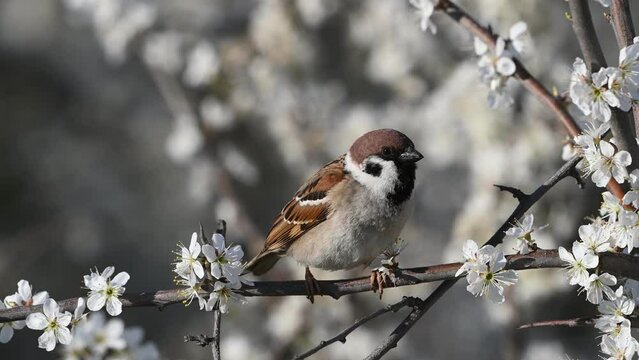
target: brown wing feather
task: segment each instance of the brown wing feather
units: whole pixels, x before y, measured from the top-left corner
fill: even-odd
[[[344,155],[338,159],[325,165],[315,174],[296,192],[295,196],[282,210],[280,214],[276,219],[268,235],[263,252],[275,252],[282,253],[286,251],[291,244],[305,233],[327,219],[331,210],[329,204],[325,200],[326,195],[333,187],[344,179]]]

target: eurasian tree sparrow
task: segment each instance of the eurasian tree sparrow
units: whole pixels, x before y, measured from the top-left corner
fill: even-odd
[[[246,265],[246,270],[258,276],[266,272],[282,257],[288,255],[306,267],[306,281],[311,303],[315,294],[320,294],[319,286],[308,267],[330,270],[343,270],[369,264],[395,241],[412,209],[410,200],[414,187],[416,164],[423,156],[416,150],[412,141],[401,132],[391,129],[381,129],[366,133],[357,139],[346,154],[325,165],[302,186],[277,217],[267,237],[263,250]]]

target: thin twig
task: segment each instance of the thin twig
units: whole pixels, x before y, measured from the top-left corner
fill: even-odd
[[[366,357],[366,360],[372,360],[379,359],[389,351],[396,346],[399,341],[436,302],[454,285],[458,278],[454,278],[443,282],[428,296],[422,304],[414,309],[373,352]],[[503,241],[507,229],[517,220],[521,219],[530,208],[546,194],[546,192],[564,178],[569,176],[572,170],[581,159],[576,156],[567,162],[531,194],[521,199],[513,212],[501,226],[485,244],[495,246]]]
[[[583,317],[579,318],[567,319],[555,320],[551,320],[535,322],[519,326],[518,329],[526,329],[540,327],[571,327],[590,326],[594,325],[596,318],[594,317]],[[631,322],[631,327],[635,328],[639,327],[639,320],[635,317],[630,318]]]
[[[212,354],[214,360],[221,360],[220,342],[221,340],[221,312],[219,306],[219,301],[215,305],[213,311],[213,333]],[[226,231],[227,229],[225,220],[218,220],[216,232],[217,234],[221,234],[222,236],[226,236]]]
[[[300,360],[305,359],[316,353],[322,349],[338,341],[342,343],[346,343],[346,337],[352,332],[364,324],[384,314],[391,312],[396,312],[404,307],[412,307],[421,302],[421,299],[414,297],[403,297],[401,301],[389,305],[360,319],[344,330],[330,339],[322,341],[316,346],[304,353],[296,356],[293,360]]]
[[[213,335],[212,350],[213,360],[221,360],[220,343],[221,335],[221,313],[218,305],[213,312],[213,325],[214,323],[213,331]]]

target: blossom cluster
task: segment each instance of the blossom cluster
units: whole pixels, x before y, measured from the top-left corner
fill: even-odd
[[[74,327],[86,317],[84,312],[87,306],[91,311],[100,311],[104,306],[110,315],[117,316],[122,312],[122,305],[118,297],[126,291],[124,287],[130,276],[125,272],[121,272],[111,280],[111,276],[114,272],[114,267],[110,266],[101,273],[96,271],[84,276],[84,282],[89,290],[88,302],[83,298],[77,299],[77,306],[73,314],[67,311],[61,311],[59,304],[44,291],[33,293],[32,287],[28,281],[22,279],[18,283],[18,289],[15,294],[7,296],[0,304],[0,310],[20,306],[29,306],[42,305],[42,312],[31,313],[24,321],[16,321],[0,323],[0,343],[6,343],[12,339],[15,330],[23,329],[25,325],[30,329],[43,331],[38,340],[38,346],[49,351],[54,350],[57,343],[68,344],[72,342],[74,337],[68,326]]]
[[[139,327],[125,328],[124,322],[117,318],[112,318],[107,321],[103,313],[97,312],[80,319],[74,324],[71,341],[62,348],[62,359],[67,360],[94,359],[143,360],[153,360],[161,358],[156,345],[151,342],[144,342],[144,331]]]
[[[242,261],[244,254],[240,245],[226,245],[224,236],[217,233],[213,234],[210,244],[201,245],[198,239],[198,234],[194,232],[188,248],[179,243],[178,257],[173,271],[177,274],[176,283],[186,288],[182,291],[187,298],[185,304],[189,305],[197,297],[200,310],[212,311],[217,306],[222,313],[227,313],[229,301],[246,302],[245,298],[233,291],[239,289],[242,283],[250,284],[251,283],[242,277],[243,267]],[[208,291],[208,298],[203,297]]]
[[[634,43],[621,49],[619,55],[619,66],[602,68],[591,74],[582,58],[574,60],[570,83],[570,96],[573,103],[587,116],[591,116],[593,120],[600,122],[608,122],[611,117],[611,108],[618,108],[624,111],[629,111],[633,101],[639,99],[639,37],[635,37]]]
[[[467,290],[475,296],[484,296],[496,303],[503,303],[505,299],[504,294],[504,287],[514,285],[518,280],[518,274],[513,270],[503,270],[507,262],[503,252],[494,246],[488,245],[479,248],[475,241],[471,240],[467,240],[463,247],[463,254],[465,261],[461,267],[457,270],[456,277],[466,273],[466,278],[468,282]]]
[[[636,281],[628,279],[623,286],[619,286],[616,290],[612,288],[623,282],[614,276],[599,269],[599,256],[605,252],[621,252],[630,253],[637,245],[639,218],[636,209],[626,209],[622,203],[631,204],[636,201],[638,169],[630,175],[632,188],[621,201],[607,191],[602,194],[603,200],[599,210],[600,215],[590,223],[579,227],[579,240],[573,242],[571,251],[559,246],[559,256],[567,265],[567,272],[570,284],[579,286],[581,292],[585,292],[587,301],[598,306],[599,316],[594,324],[603,334],[599,349],[610,359],[632,359],[639,348],[639,344],[630,331],[630,317],[639,298],[639,288]]]
[[[481,81],[489,86],[488,104],[490,108],[496,108],[502,106],[510,106],[513,100],[510,94],[507,90],[507,81],[516,73],[516,64],[514,60],[515,56],[520,56],[525,54],[529,46],[529,39],[527,25],[525,22],[517,22],[509,29],[509,38],[497,37],[494,49],[489,48],[489,46],[480,39],[476,37],[474,39],[474,47],[475,53],[479,58],[478,63]]]

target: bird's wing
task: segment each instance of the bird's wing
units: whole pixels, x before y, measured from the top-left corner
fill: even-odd
[[[344,165],[344,156],[341,157],[327,164],[311,177],[296,193],[294,197],[282,210],[276,219],[268,235],[263,252],[275,252],[282,253],[286,251],[292,243],[307,232],[327,219],[331,214],[331,207],[327,197],[328,192],[345,179]]]

